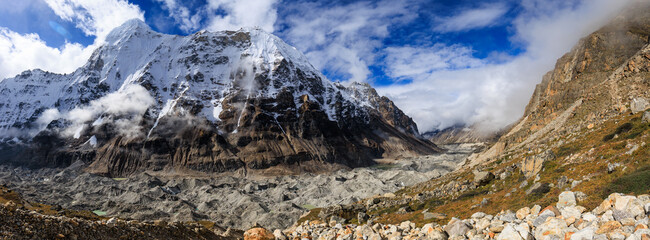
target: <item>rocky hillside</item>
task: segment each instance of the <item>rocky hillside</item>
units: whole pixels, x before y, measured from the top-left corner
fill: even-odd
[[[530,102],[522,119],[504,134],[489,149],[469,157],[464,167],[447,175],[400,190],[394,196],[369,199],[348,205],[336,206],[313,211],[306,219],[328,219],[323,217],[335,215],[353,222],[364,216],[376,223],[395,224],[408,220],[419,226],[433,222],[441,224],[450,222],[451,218],[469,218],[476,212],[483,212],[495,216],[503,210],[535,205],[546,206],[553,204],[563,191],[580,192],[583,206],[589,209],[595,208],[612,193],[620,193],[637,195],[650,193],[650,116],[648,101],[650,97],[650,3],[639,2],[599,30],[582,39],[571,52],[559,59],[555,69],[544,76]]]
[[[491,150],[474,158],[473,165],[496,159],[508,155],[534,155],[529,158],[541,159],[548,155],[545,151],[560,147],[568,142],[561,139],[573,135],[597,131],[608,121],[623,114],[634,114],[646,110],[650,105],[650,47],[649,43],[650,29],[650,3],[638,2],[634,8],[627,10],[601,29],[582,39],[573,49],[558,60],[554,69],[543,76],[542,82],[538,84],[521,120],[497,141]]]
[[[243,29],[239,31],[209,32],[204,31],[188,36],[165,35],[153,31],[140,20],[131,20],[108,34],[106,44],[97,49],[86,64],[71,74],[59,75],[38,70],[28,71],[0,82],[0,125],[4,138],[0,152],[0,162],[18,164],[34,167],[67,165],[78,159],[91,164],[88,171],[109,176],[125,176],[142,170],[210,173],[243,170],[267,169],[270,174],[302,171],[326,171],[334,168],[372,165],[374,158],[410,156],[439,152],[439,148],[419,136],[416,124],[388,99],[380,96],[368,84],[353,84],[347,87],[330,81],[311,65],[301,53],[278,38],[259,29]]]

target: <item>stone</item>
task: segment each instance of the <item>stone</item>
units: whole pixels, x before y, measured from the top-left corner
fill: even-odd
[[[504,225],[500,223],[495,223],[497,222],[490,224],[489,229],[489,231],[493,232],[498,233],[502,232],[504,228]]]
[[[633,218],[626,218],[619,221],[623,226],[635,226],[636,222]]]
[[[476,171],[475,173],[474,171],[474,182],[479,185],[484,185],[488,183],[494,179],[495,177],[495,175],[493,173],[485,171],[485,172],[480,171]]]
[[[525,219],[530,213],[530,208],[526,207],[519,209],[516,213],[516,217],[521,220]]]
[[[361,223],[365,223],[369,218],[369,216],[364,212],[359,212],[357,215],[358,222],[361,224]]]
[[[570,240],[591,240],[594,238],[594,234],[595,230],[593,227],[587,227],[580,230],[572,235],[571,236]]]
[[[576,198],[574,193],[570,191],[566,191],[561,193],[560,193],[558,198],[558,202],[556,205],[558,209],[569,206],[576,206],[577,202],[576,203]]]
[[[476,230],[478,231],[482,231],[486,229],[490,226],[491,223],[490,220],[486,219],[487,218],[481,218],[483,219],[479,219],[475,224]]]
[[[482,212],[477,212],[473,214],[472,213],[471,218],[476,219],[480,219],[484,217],[485,217],[486,214]]]
[[[633,216],[628,212],[624,210],[622,210],[614,209],[612,213],[613,217],[615,220],[620,222],[622,220],[628,218],[633,218]]]
[[[515,213],[513,213],[513,212],[509,210],[507,211],[499,217],[499,220],[506,222],[513,222],[517,219]]]
[[[429,223],[430,224],[426,224],[421,228],[420,233],[427,236],[429,238],[427,239],[438,240],[445,240],[449,239],[447,233],[442,230],[439,226],[434,226],[433,224]]]
[[[468,231],[472,229],[472,226],[456,218],[452,218],[448,224],[444,227],[444,229],[450,237],[457,236],[464,236]]]
[[[276,240],[287,240],[287,238],[282,232],[280,229],[275,229],[277,230],[274,230],[273,234]]]
[[[433,213],[425,212],[423,215],[423,219],[425,220],[434,219],[441,220],[446,218],[447,216],[445,214],[437,213]]]
[[[645,111],[649,106],[650,108],[650,103],[645,98],[641,97],[639,98],[634,98],[630,103],[630,109],[633,113],[637,113],[643,111]]]
[[[550,191],[550,187],[548,183],[544,183],[538,182],[532,185],[529,189],[525,191],[526,195],[535,194],[542,194],[546,193]]]
[[[645,111],[647,112],[644,112],[642,119],[642,121],[646,123],[650,123],[650,111]]]
[[[566,222],[562,219],[551,217],[546,221],[535,229],[534,237],[537,239],[558,238],[564,238],[565,234],[565,230],[567,227]]]
[[[623,226],[617,221],[609,221],[605,223],[598,228],[595,233],[598,234],[604,234],[609,233],[617,229],[619,229]]]
[[[503,229],[499,235],[497,235],[495,239],[498,240],[523,240],[523,239],[519,233],[513,226],[512,224],[507,224]]]
[[[569,182],[568,177],[566,176],[561,176],[558,180],[557,186],[559,189],[563,189]]]
[[[521,163],[521,171],[527,179],[537,175],[541,170],[545,161],[551,160],[555,158],[555,156],[552,151],[549,150],[537,155],[524,158]]]
[[[575,191],[577,192],[574,192],[575,197],[577,201],[577,203],[584,202],[587,198],[588,196],[584,193],[580,191]]]
[[[110,218],[106,223],[107,226],[112,227],[116,225],[117,221],[117,219],[113,217],[114,218]]]
[[[530,214],[537,215],[540,213],[541,208],[542,207],[538,205],[534,205],[533,208],[531,208]]]
[[[252,228],[244,232],[244,240],[274,240],[275,238],[274,234],[267,230],[263,228],[258,227],[256,228]]]
[[[546,210],[542,212],[541,212],[537,218],[533,221],[533,226],[537,227],[538,226],[542,225],[548,218],[556,216],[554,212],[550,210]]]
[[[576,207],[574,206],[568,206],[570,207],[565,207],[560,210],[561,214],[565,219],[568,218],[572,217],[576,219],[578,219],[581,217],[582,211]]]
[[[409,221],[405,221],[401,223],[400,222],[399,228],[405,232],[407,232],[414,228],[415,228],[415,224]]]

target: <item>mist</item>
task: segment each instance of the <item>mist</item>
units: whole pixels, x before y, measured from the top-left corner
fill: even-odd
[[[422,132],[445,128],[457,125],[476,126],[483,131],[497,131],[517,121],[522,115],[536,85],[541,82],[543,75],[554,68],[555,61],[569,51],[579,40],[607,23],[634,1],[630,0],[613,1],[607,0],[583,1],[574,5],[561,2],[534,0],[527,0],[522,3],[523,9],[513,22],[514,35],[509,40],[523,46],[525,52],[515,56],[507,56],[497,53],[485,59],[477,59],[465,54],[466,49],[460,49],[464,52],[448,62],[464,64],[457,70],[453,66],[447,70],[439,70],[436,62],[426,66],[413,61],[399,49],[387,57],[394,62],[387,62],[388,70],[392,73],[392,77],[413,79],[411,83],[402,85],[393,85],[377,88],[378,92],[390,98],[407,114],[413,118]],[[454,49],[444,48],[439,50],[423,49],[415,49],[420,52],[431,52],[431,59],[440,59],[440,52]]]

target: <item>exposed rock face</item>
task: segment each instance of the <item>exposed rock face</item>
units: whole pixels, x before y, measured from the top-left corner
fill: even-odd
[[[521,120],[502,136],[492,150],[472,158],[472,163],[476,164],[498,158],[503,153],[511,151],[533,151],[540,153],[556,144],[559,137],[575,133],[585,128],[591,129],[611,118],[624,113],[643,111],[647,107],[644,101],[650,97],[650,47],[649,43],[650,31],[650,3],[639,1],[599,30],[582,39],[573,49],[558,60],[554,69],[546,74],[537,86]]]
[[[142,21],[132,20],[110,32],[105,45],[96,50],[87,64],[70,75],[61,75],[34,70],[0,82],[0,129],[6,129],[2,162],[25,164],[32,167],[65,165],[79,159],[91,164],[88,171],[111,176],[123,176],[143,170],[172,170],[211,172],[222,172],[240,169],[273,169],[277,172],[326,170],[338,166],[358,167],[372,164],[374,158],[408,156],[439,152],[437,147],[419,136],[416,124],[387,98],[379,96],[369,85],[355,83],[348,87],[329,81],[312,66],[302,54],[276,37],[257,29],[219,32],[201,32],[185,37],[160,34],[152,31]],[[26,144],[7,141],[17,133],[21,133]]]
[[[493,143],[497,141],[502,132],[488,132],[478,131],[479,127],[475,126],[453,126],[442,130],[438,130],[424,133],[423,136],[438,145],[444,144],[463,143],[476,143],[478,142]]]

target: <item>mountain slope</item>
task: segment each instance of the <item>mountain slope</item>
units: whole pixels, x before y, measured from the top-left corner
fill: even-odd
[[[469,157],[464,167],[441,177],[405,188],[388,197],[381,197],[346,206],[333,206],[313,211],[308,217],[340,215],[348,218],[358,216],[348,211],[364,211],[374,223],[399,223],[407,220],[420,224],[435,222],[440,224],[454,222],[453,218],[468,218],[478,212],[495,216],[506,214],[514,217],[515,213],[506,211],[536,204],[549,209],[558,203],[558,195],[565,191],[573,191],[581,205],[589,209],[598,207],[611,193],[646,194],[650,193],[650,91],[650,2],[638,1],[607,25],[579,41],[573,49],[558,60],[555,68],[543,77],[542,81],[537,87],[524,116],[495,143],[487,150]],[[608,200],[601,208],[612,202]]]
[[[283,166],[279,171],[303,170],[314,171],[328,169],[321,166],[365,166],[373,163],[372,158],[435,153],[440,149],[419,137],[416,124],[388,99],[380,96],[368,85],[354,84],[348,87],[329,81],[312,66],[301,53],[274,36],[257,29],[217,32],[201,32],[185,37],[156,33],[140,20],[131,20],[109,34],[106,44],[95,51],[86,65],[71,74],[61,75],[34,70],[0,82],[0,113],[0,128],[5,129],[7,138],[23,136],[3,143],[4,161],[36,167],[64,165],[80,159],[91,164],[89,171],[112,176],[121,176],[144,170],[194,170],[202,172],[222,172],[240,169],[266,169],[276,166]]]
[[[630,112],[635,113],[649,108],[650,92],[650,46],[648,45],[650,32],[650,14],[646,11],[649,7],[647,3],[638,3],[636,8],[629,9],[604,27],[584,38],[569,52],[557,61],[555,69],[544,76],[542,82],[538,84],[521,120],[501,138],[490,150],[479,156],[474,156],[473,163],[477,164],[516,152],[521,154],[529,149],[538,149],[532,154],[543,155],[543,149],[556,148],[565,143],[557,140],[567,135],[575,134],[584,129],[595,131],[601,125],[608,120]]]

